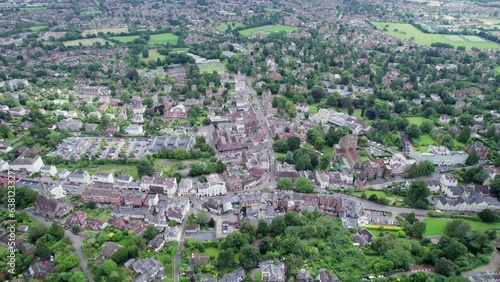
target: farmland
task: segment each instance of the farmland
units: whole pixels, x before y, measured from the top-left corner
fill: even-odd
[[[428,34],[421,31],[412,25],[405,23],[371,22],[377,29],[383,31],[389,35],[403,40],[415,42],[415,43],[429,46],[433,43],[444,43],[449,44],[455,47],[464,46],[468,49],[475,47],[482,49],[500,49],[500,44],[489,42],[477,36],[450,35],[436,34]]]
[[[292,26],[276,25],[267,25],[269,26],[264,26],[253,28],[242,30],[241,29],[240,34],[246,36],[250,36],[254,34],[262,33],[267,34],[274,32],[281,32],[279,31],[291,32],[295,31],[299,29],[300,28]]]
[[[243,24],[239,22],[227,22],[225,23],[217,24],[216,29],[222,32],[225,32],[228,28],[230,26],[234,28],[241,27],[243,27]]]
[[[222,63],[210,63],[208,64],[199,64],[198,66],[200,70],[201,73],[211,73],[214,71],[219,72],[217,73],[226,71],[226,68],[224,64]]]
[[[98,42],[102,44],[106,44],[104,43],[108,41],[107,40],[100,38],[91,38],[89,39],[80,39],[68,41],[63,42],[64,45],[67,46],[77,46],[81,44],[83,46],[90,46]]]
[[[100,32],[104,33],[105,34],[109,33],[114,34],[126,33],[128,32],[128,28],[98,28],[96,29],[89,29],[82,31],[82,36],[84,36],[84,37],[89,34],[96,34],[96,35]]]
[[[174,34],[170,33],[160,33],[162,34],[157,34],[151,35],[149,40],[148,43],[149,44],[153,45],[170,43],[172,45],[176,45],[178,41],[178,36]]]
[[[132,41],[140,37],[139,35],[130,35],[128,36],[114,36],[109,38],[112,39],[117,40],[123,43],[127,43]]]
[[[433,235],[440,235],[444,234],[444,230],[446,223],[450,221],[449,220],[443,219],[425,219],[423,220],[427,225],[426,231],[424,235],[428,236]],[[465,220],[463,220],[471,225],[471,229],[474,230],[484,231],[490,229],[494,228],[496,229],[500,229],[500,224],[498,223],[487,223],[475,221]]]

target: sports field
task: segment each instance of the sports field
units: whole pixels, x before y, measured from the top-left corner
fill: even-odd
[[[123,43],[127,43],[132,41],[140,37],[139,35],[130,35],[128,36],[114,36],[109,38],[112,39],[117,40]]]
[[[162,34],[157,34],[151,35],[149,40],[148,43],[149,44],[153,45],[170,43],[172,45],[177,45],[178,40],[178,36],[174,34],[170,33],[160,33]]]
[[[220,72],[224,72],[227,70],[224,64],[222,63],[211,63],[207,64],[198,64],[198,66],[200,70],[201,73],[212,73],[213,71]]]
[[[84,36],[84,37],[88,34],[96,34],[96,36],[99,32],[103,32],[105,34],[109,33],[107,32],[114,34],[126,33],[128,32],[128,28],[98,28],[94,29],[89,29],[82,31],[82,36]]]
[[[216,29],[222,32],[225,32],[228,28],[230,25],[232,28],[243,27],[243,24],[240,22],[227,22],[225,23],[217,24]],[[233,25],[234,23],[234,27]]]
[[[424,33],[412,25],[405,23],[372,22],[371,22],[377,29],[383,31],[389,35],[403,40],[410,41],[423,45],[429,46],[433,43],[446,43],[455,47],[464,46],[468,49],[475,47],[482,49],[500,49],[500,44],[487,41],[477,36],[453,35],[431,34]]]
[[[292,26],[276,25],[267,25],[269,26],[264,26],[253,28],[242,30],[240,32],[241,35],[246,36],[250,36],[254,34],[261,33],[268,34],[274,32],[281,32],[279,31],[291,32],[295,31],[299,29],[300,28]]]
[[[76,46],[80,45],[80,43],[84,46],[90,46],[97,42],[99,42],[104,45],[107,40],[100,38],[92,38],[88,39],[80,39],[68,41],[63,42],[64,45],[67,46]]]
[[[450,220],[442,219],[425,219],[423,220],[426,224],[426,229],[425,236],[434,235],[444,235],[444,229],[446,225]],[[463,220],[471,225],[471,229],[474,230],[485,231],[493,228],[500,229],[500,223],[487,223],[467,220]]]

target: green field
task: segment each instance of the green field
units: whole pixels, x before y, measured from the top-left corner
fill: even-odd
[[[418,126],[420,126],[421,123],[426,120],[424,117],[411,117],[407,118],[407,119],[410,124],[414,124]]]
[[[219,72],[217,73],[228,71],[223,63],[210,63],[208,64],[198,64],[198,66],[200,70],[201,73],[211,73],[214,71]]]
[[[87,11],[81,12],[81,15],[94,15],[102,13],[98,10],[89,10],[91,11]]]
[[[281,32],[279,31],[291,32],[295,31],[299,29],[300,28],[292,26],[276,25],[271,25],[267,26],[264,26],[253,28],[242,30],[240,32],[241,35],[246,36],[250,36],[254,34],[262,33],[267,34],[274,32]]]
[[[255,273],[253,279],[253,281],[262,281],[262,271],[259,271]]]
[[[39,31],[48,27],[47,25],[39,25],[35,26],[29,27],[29,30],[32,31]]]
[[[436,143],[435,142],[430,135],[424,134],[426,135],[421,135],[418,140],[416,139],[412,139],[412,142],[416,151],[421,152],[427,152],[428,150],[429,145],[433,145]]]
[[[365,190],[363,191],[356,191],[352,192],[353,197],[354,196],[358,196],[358,197],[362,195],[362,193],[365,193],[369,198],[371,195],[375,195],[379,198],[383,197],[384,198],[388,198],[388,196],[385,192],[381,191]]]
[[[422,220],[426,223],[426,231],[424,235],[426,236],[435,235],[440,235],[444,234],[444,230],[446,223],[450,221],[449,220],[441,219],[426,219]],[[475,221],[465,220],[463,220],[471,225],[471,229],[474,230],[484,231],[493,228],[500,229],[500,223],[487,223]]]
[[[164,44],[169,43],[172,45],[176,45],[178,41],[178,36],[174,34],[170,33],[164,33],[160,34],[157,34],[151,35],[149,40],[148,43],[149,44],[153,45],[160,44]]]
[[[217,258],[219,254],[220,251],[216,248],[206,248],[204,252],[203,251],[202,255],[207,256],[213,256]]]
[[[104,45],[107,40],[100,38],[92,38],[88,39],[80,39],[68,41],[63,42],[64,45],[67,46],[76,46],[80,45],[80,43],[84,46],[92,46],[94,43],[99,42]]]
[[[279,8],[265,8],[264,10],[267,12],[278,13],[283,11],[283,9]]]
[[[95,29],[89,29],[82,31],[82,36],[84,36],[84,37],[88,34],[96,34],[96,35],[100,32],[104,33],[105,34],[109,33],[114,34],[126,33],[128,32],[128,28],[97,28]]]
[[[217,24],[216,29],[222,32],[224,32],[229,28],[227,27],[232,26],[232,28],[243,27],[243,24],[240,22],[227,22],[225,23]]]
[[[499,75],[500,73],[500,66],[496,66],[494,69],[494,71],[498,73]]]
[[[114,36],[109,38],[112,39],[117,40],[123,43],[127,43],[141,37],[138,35],[130,35],[128,36]]]
[[[140,59],[144,61],[148,61],[152,60],[156,61],[159,57],[162,61],[165,57],[165,56],[158,53],[157,49],[151,49],[150,51],[149,49],[149,54],[148,58],[143,58],[141,54],[140,57]]]
[[[109,214],[101,212],[102,213],[99,213],[96,217],[106,222],[112,217]]]
[[[31,11],[40,10],[44,10],[48,8],[45,7],[24,7],[20,8],[22,10]]]
[[[461,36],[455,35],[448,37],[451,35],[433,34],[428,34],[421,31],[412,25],[405,23],[372,22],[371,22],[377,29],[383,31],[389,35],[407,41],[412,41],[418,44],[430,46],[433,43],[446,43],[455,47],[464,46],[468,49],[472,47],[476,47],[480,49],[500,49],[500,44],[492,42],[488,42],[481,38],[476,36]]]

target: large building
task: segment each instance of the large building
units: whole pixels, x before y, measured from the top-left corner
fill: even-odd
[[[26,158],[22,156],[20,156],[14,160],[10,165],[10,169],[14,170],[15,171],[24,170],[32,173],[35,172],[39,172],[42,167],[44,164],[41,157],[40,156],[36,156],[32,158]]]
[[[429,161],[436,165],[450,165],[465,164],[466,161],[469,155],[464,151],[451,151],[444,146],[438,146],[430,145],[427,153],[420,153],[419,161]]]
[[[356,135],[346,135],[340,139],[339,144],[334,145],[334,160],[341,163],[354,169],[360,169],[362,164],[361,159],[357,151],[356,152],[358,136]]]

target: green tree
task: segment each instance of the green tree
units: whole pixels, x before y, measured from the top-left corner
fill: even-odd
[[[145,160],[140,160],[136,165],[139,177],[148,176],[153,176],[154,172],[154,168],[152,164],[149,161]]]
[[[441,258],[437,260],[434,265],[434,271],[438,274],[448,277],[454,275],[455,269],[456,268],[455,264],[451,261],[445,258]]]
[[[470,139],[471,135],[471,129],[469,127],[465,126],[461,131],[459,135],[457,137],[457,141],[464,143],[465,143]]]
[[[315,139],[314,144],[314,146],[316,150],[322,150],[325,143],[325,140],[320,136],[319,136]]]
[[[56,223],[52,223],[48,230],[48,233],[56,238],[56,240],[59,240],[63,238],[65,233],[64,229],[58,224]]]
[[[407,192],[407,196],[405,200],[407,203],[413,207],[418,208],[427,208],[428,203],[427,198],[429,196],[430,192],[426,182],[421,180],[417,180],[412,182],[408,191]]]
[[[299,177],[296,181],[296,187],[295,191],[301,193],[314,193],[314,190],[315,192],[314,186],[310,180],[306,177]]]
[[[445,235],[446,235],[453,238],[465,238],[467,234],[471,229],[471,228],[470,224],[462,220],[452,220],[454,221],[449,221],[445,226],[444,231]]]
[[[196,214],[196,220],[198,224],[200,224],[201,227],[207,227],[210,221],[210,216],[206,210],[199,210]]]
[[[417,139],[419,138],[421,134],[421,130],[420,129],[417,125],[413,124],[411,124],[406,128],[406,132],[409,138],[413,139]]]
[[[48,233],[48,228],[43,225],[37,225],[30,227],[28,231],[28,237],[30,242],[35,243],[39,238]]]
[[[272,220],[270,228],[271,232],[272,233],[274,237],[278,236],[284,233],[286,227],[285,218],[282,216],[277,216]]]
[[[286,153],[288,150],[288,145],[287,140],[283,139],[278,139],[280,140],[275,141],[273,145],[273,148],[275,152],[280,153]]]
[[[123,247],[119,249],[112,255],[111,260],[113,260],[117,265],[121,265],[127,261],[129,259],[128,252],[127,248]]]
[[[150,241],[158,234],[158,229],[151,224],[148,224],[145,229],[142,235],[142,236],[145,240],[149,242]]]
[[[260,219],[258,223],[258,225],[256,233],[259,238],[265,237],[270,230],[269,227],[269,225],[266,220]]]
[[[248,245],[247,245],[243,247],[242,248],[240,252],[241,253],[240,260],[240,266],[241,266],[247,271],[249,271],[257,266],[260,260],[260,256],[259,252],[255,247]]]
[[[434,123],[430,120],[424,120],[419,126],[420,129],[423,134],[430,134],[434,128]]]
[[[490,209],[483,209],[478,215],[481,220],[481,221],[486,222],[495,222],[497,218],[496,214]]]
[[[480,161],[480,157],[477,153],[474,149],[468,157],[466,161],[466,165],[470,166],[475,165]]]
[[[300,141],[299,137],[295,136],[293,136],[287,139],[288,150],[292,151],[293,152],[299,149],[301,141]]]
[[[293,190],[293,185],[292,181],[288,178],[279,178],[278,182],[277,187],[279,190]]]
[[[217,260],[217,266],[219,270],[222,270],[234,267],[235,266],[235,262],[233,250],[229,249],[230,250],[222,250],[219,254]]]
[[[79,260],[77,256],[75,255],[71,255],[69,256],[65,256],[58,266],[59,270],[62,272],[64,272],[72,269],[78,266],[79,264]]]
[[[264,255],[269,251],[272,249],[272,240],[268,237],[266,237],[260,242],[259,246],[259,250],[260,254]]]
[[[253,243],[256,233],[256,229],[250,222],[246,221],[245,221],[241,223],[240,227],[240,231],[247,239],[249,243]]]
[[[36,244],[35,254],[38,258],[43,259],[50,257],[51,253],[51,251],[49,247],[46,243],[39,241]]]
[[[104,261],[102,265],[102,270],[105,275],[110,275],[113,271],[117,271],[117,264],[112,260],[107,259],[107,260]]]

